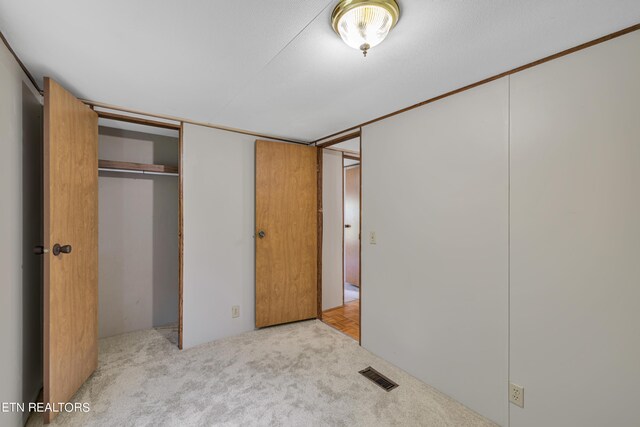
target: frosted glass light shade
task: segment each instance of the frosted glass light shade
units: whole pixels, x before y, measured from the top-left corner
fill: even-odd
[[[332,22],[333,28],[347,45],[355,49],[362,50],[365,56],[368,50],[380,44],[387,36],[389,32],[395,25],[399,17],[399,9],[395,0],[342,0],[333,11]]]

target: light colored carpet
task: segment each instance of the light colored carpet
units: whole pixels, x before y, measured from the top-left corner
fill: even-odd
[[[351,284],[347,283],[345,283],[344,288],[344,301],[345,303],[357,300],[359,299],[359,288]]]
[[[174,330],[146,330],[100,340],[99,368],[74,397],[75,402],[91,402],[90,413],[64,413],[59,415],[52,425],[79,426],[241,426],[489,426],[494,424],[358,346],[356,342],[321,322],[315,320],[254,331],[180,352],[171,341],[176,339]],[[401,385],[390,392],[384,391],[357,372],[370,365]],[[34,415],[29,421],[28,426],[42,425],[42,418]]]

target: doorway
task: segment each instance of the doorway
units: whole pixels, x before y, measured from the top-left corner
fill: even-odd
[[[180,128],[168,129],[150,125],[113,120],[98,110],[98,213],[98,339],[141,330],[154,329],[178,347],[179,319],[179,149]]]
[[[322,321],[360,342],[360,297],[361,293],[360,264],[360,179],[361,175],[360,154],[360,138],[359,133],[351,138],[334,143],[318,144],[323,148],[322,187],[323,209],[322,298]]]
[[[344,302],[347,304],[355,301],[359,302],[360,284],[360,163],[350,159],[344,167],[344,198],[343,202],[344,210],[344,258],[343,262],[344,276]]]
[[[318,214],[318,149],[305,145],[261,140],[257,140],[255,146],[255,302],[255,326],[259,328],[316,318],[318,310]]]

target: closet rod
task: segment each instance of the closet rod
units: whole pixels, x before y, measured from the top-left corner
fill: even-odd
[[[126,173],[138,174],[149,175],[174,176],[179,176],[179,173],[165,172],[155,172],[139,170],[120,169],[108,168],[98,168],[99,171],[107,172]]]

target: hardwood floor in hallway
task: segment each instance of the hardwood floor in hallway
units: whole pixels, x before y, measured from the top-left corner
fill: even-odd
[[[359,300],[355,301],[349,302],[340,307],[324,311],[323,314],[323,322],[339,330],[359,342],[360,334],[359,320],[360,307]]]

